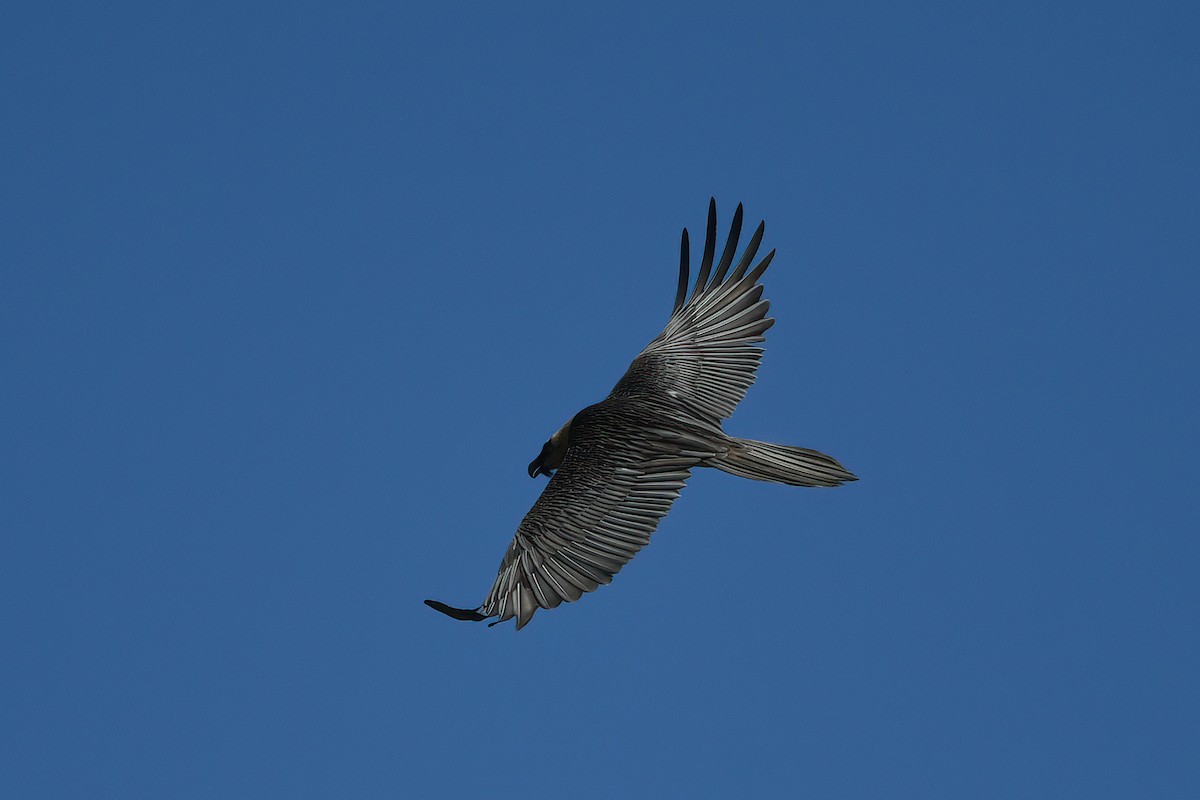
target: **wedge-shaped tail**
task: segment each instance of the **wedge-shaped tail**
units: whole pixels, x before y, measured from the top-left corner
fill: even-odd
[[[797,486],[820,487],[830,487],[857,480],[856,476],[847,470],[835,459],[817,451],[805,448],[768,443],[745,439],[731,438],[731,447],[727,452],[710,461],[709,465],[728,473],[742,477]]]

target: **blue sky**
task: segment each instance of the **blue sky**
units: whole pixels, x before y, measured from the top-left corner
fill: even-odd
[[[5,376],[0,444],[0,795],[13,798],[416,797],[1196,797],[1200,792],[1200,503],[1198,499],[1200,184],[1197,12],[1190,4],[599,4],[119,5],[39,3],[8,9],[1,34],[0,357]],[[831,452],[863,479],[841,490],[802,490],[698,473],[649,546],[606,588],[514,631],[453,622],[421,605],[426,596],[468,606],[482,600],[511,533],[542,487],[524,472],[546,437],[577,410],[601,398],[670,313],[680,227],[700,236],[710,195],[725,226],[738,201],[779,254],[764,279],[775,318],[759,379],[727,430]]]

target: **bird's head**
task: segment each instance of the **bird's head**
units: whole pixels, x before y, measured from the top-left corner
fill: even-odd
[[[549,477],[553,476],[553,471],[559,467],[565,458],[568,445],[570,424],[569,420],[565,425],[556,432],[543,446],[538,456],[529,464],[528,473],[532,478],[542,475]]]

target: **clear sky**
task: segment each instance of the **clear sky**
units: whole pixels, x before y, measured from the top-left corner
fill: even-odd
[[[1194,798],[1200,795],[1200,434],[1200,145],[1200,14],[1192,3],[725,4],[573,3],[8,4],[0,31],[0,366],[0,796],[7,798],[427,797]],[[524,472],[548,435],[579,409],[602,398],[671,311],[680,228],[700,237],[710,195],[725,227],[738,201],[778,254],[764,281],[775,319],[759,380],[726,428],[738,435],[816,447],[841,459],[862,481],[836,490],[789,489],[705,471],[695,476],[651,543],[608,587],[514,629],[450,621],[420,602],[480,603],[515,527],[544,485]]]

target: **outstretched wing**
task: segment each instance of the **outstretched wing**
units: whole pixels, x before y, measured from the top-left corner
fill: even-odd
[[[775,320],[766,316],[770,302],[761,299],[763,287],[757,283],[774,256],[774,249],[752,270],[748,271],[760,244],[765,224],[760,223],[736,267],[730,272],[741,229],[743,210],[738,204],[727,241],[716,271],[712,270],[716,239],[716,200],[710,200],[705,244],[700,270],[690,297],[686,296],[689,284],[689,246],[687,229],[682,234],[679,282],[673,313],[663,332],[640,353],[613,390],[609,397],[668,395],[711,422],[727,418],[753,382],[763,353],[757,345]]]
[[[476,618],[499,616],[498,623],[516,616],[518,629],[526,625],[539,608],[555,608],[564,601],[573,601],[605,584],[645,545],[682,490],[692,468],[721,449],[701,434],[685,434],[656,427],[633,403],[605,402],[584,410],[572,421],[571,442],[566,458],[520,525],[504,557],[494,584]]]

